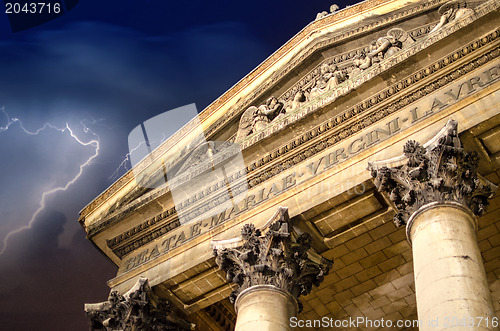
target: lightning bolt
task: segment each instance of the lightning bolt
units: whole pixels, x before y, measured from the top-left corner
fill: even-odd
[[[126,170],[124,171],[128,171],[127,162],[131,162],[130,157],[132,154],[134,152],[144,144],[146,143],[144,142],[140,142],[135,148],[131,149],[129,153],[126,154],[124,160],[120,163],[118,167],[108,179],[109,180],[114,180],[118,178],[120,169],[122,168]]]
[[[132,148],[125,156],[125,157],[114,172],[113,173],[108,179],[109,180],[115,180],[119,177],[119,173],[122,168],[126,171],[130,170],[131,169],[127,166],[129,161],[131,164],[131,160],[130,158],[132,154],[133,153],[143,145],[148,143],[145,141],[139,143],[136,147]],[[160,142],[158,146],[162,144],[167,138],[165,134],[166,133],[162,133],[162,137]]]
[[[78,180],[83,173],[85,167],[87,167],[99,154],[100,145],[99,142],[99,138],[85,123],[86,120],[82,120],[80,123],[83,127],[83,131],[86,133],[90,133],[97,138],[86,142],[83,141],[75,135],[67,122],[64,128],[59,128],[49,123],[45,123],[42,127],[34,131],[27,130],[18,118],[10,118],[10,117],[3,107],[1,109],[7,119],[7,123],[4,127],[0,127],[0,133],[8,130],[12,125],[17,123],[19,127],[28,135],[36,135],[47,129],[52,129],[62,133],[68,132],[70,137],[79,144],[83,146],[92,146],[95,152],[83,163],[79,166],[79,170],[75,176],[64,185],[49,190],[42,193],[38,208],[34,213],[27,224],[8,233],[3,240],[3,244],[0,252],[0,256],[4,253],[7,247],[8,242],[11,237],[25,230],[31,229],[37,216],[46,208],[46,198],[49,196],[61,191],[65,191]],[[89,123],[97,123],[93,118]]]

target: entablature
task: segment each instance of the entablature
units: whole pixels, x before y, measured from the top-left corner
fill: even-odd
[[[417,38],[428,30],[433,21],[438,19],[435,9],[446,1],[438,0],[424,2],[411,0],[403,9],[398,1],[390,1],[372,0],[341,10],[311,23],[249,74],[203,111],[199,117],[208,140],[227,140],[235,135],[239,117],[249,104],[259,104],[272,95],[282,94],[278,91],[283,84],[295,84],[296,76],[305,77],[302,66],[306,62],[312,70],[326,57],[339,64],[351,61],[353,56],[359,53],[359,46],[350,45],[351,50],[346,48],[351,43],[356,44],[356,40],[378,32],[379,30],[415,17],[421,17],[414,25],[419,29],[411,31],[412,37]],[[135,177],[133,172],[128,172],[81,211],[80,222],[86,226],[94,223],[103,217],[109,209],[116,206],[124,191],[139,194],[134,188]],[[160,154],[172,146],[176,146],[193,126],[187,125],[154,153]],[[327,49],[330,54],[334,52],[341,53],[335,48],[346,49],[345,54],[341,54],[337,58],[317,51]],[[147,161],[137,166],[135,170],[147,167]],[[283,91],[283,96],[289,98],[291,91]],[[373,40],[368,38],[362,48]],[[315,59],[311,60],[313,54]]]

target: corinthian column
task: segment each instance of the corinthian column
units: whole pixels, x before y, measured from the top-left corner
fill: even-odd
[[[414,141],[408,141],[404,147],[404,157],[400,158],[399,166],[393,167],[395,160],[369,163],[376,187],[387,194],[396,208],[395,225],[406,226],[407,239],[412,245],[418,318],[421,322],[420,330],[439,330],[451,328],[455,330],[494,330],[492,319],[495,315],[488,284],[476,238],[476,217],[483,214],[496,186],[477,175],[478,158],[476,154],[464,152],[457,134],[457,122],[449,121],[445,127],[430,141],[423,146]]]
[[[264,235],[250,223],[242,227],[241,238],[213,242],[214,252],[216,256],[216,262],[220,269],[225,271],[228,281],[238,284],[237,289],[231,293],[230,300],[234,304],[237,312],[236,331],[283,330],[290,330],[290,318],[296,315],[301,309],[298,297],[310,293],[313,284],[318,286],[330,269],[332,262],[311,251],[311,236],[306,233],[296,237],[291,231],[287,209],[280,207],[278,211],[267,223],[263,230],[267,230]]]
[[[170,330],[175,331],[182,331],[195,330],[195,325],[184,320],[175,313],[168,302],[155,295],[148,282],[147,278],[140,277],[135,284],[129,291],[122,295],[116,291],[112,290],[109,295],[108,300],[100,303],[88,304],[83,305],[85,312],[90,321],[90,330],[95,331],[99,330],[104,331],[124,330],[145,331]]]

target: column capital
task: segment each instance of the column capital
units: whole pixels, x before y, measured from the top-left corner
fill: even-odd
[[[233,304],[239,295],[245,290],[258,285],[271,285],[290,294],[296,299],[301,295],[307,295],[312,290],[312,285],[319,286],[324,277],[332,266],[332,262],[311,251],[312,238],[307,232],[297,236],[292,232],[287,209],[280,206],[278,211],[261,231],[252,224],[245,224],[241,231],[241,237],[224,241],[213,242],[215,261],[221,270],[225,271],[227,280],[234,283],[238,284],[238,288],[230,294],[230,299]]]
[[[134,286],[127,292],[123,295],[112,289],[106,302],[91,304],[85,304],[84,309],[87,316],[90,320],[90,330],[129,330],[147,331],[160,330],[175,330],[179,331],[188,330],[194,330],[195,325],[184,320],[174,313],[169,303],[155,295],[149,285],[147,278],[140,277]]]
[[[379,191],[387,193],[396,210],[394,221],[397,227],[406,225],[410,217],[422,207],[429,204],[450,202],[460,204],[472,211],[475,215],[480,216],[484,213],[488,203],[488,199],[492,197],[497,187],[492,183],[480,176],[477,171],[479,157],[476,152],[465,152],[458,137],[457,122],[451,119],[440,132],[428,142],[423,145],[413,140],[408,141],[403,148],[404,156],[389,160],[369,163],[375,185]]]

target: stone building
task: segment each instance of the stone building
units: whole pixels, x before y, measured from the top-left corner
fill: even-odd
[[[317,18],[207,108],[152,152],[81,211],[79,220],[93,243],[119,267],[117,276],[107,282],[112,290],[107,301],[84,306],[94,329],[159,330],[179,329],[216,330],[268,330],[309,329],[372,330],[381,329],[436,330],[454,326],[460,330],[497,330],[500,311],[500,197],[495,195],[500,177],[500,0],[475,1],[413,0],[369,0],[345,9],[319,13]]]

